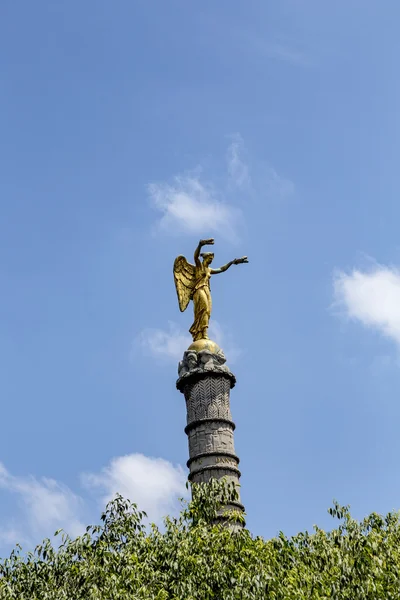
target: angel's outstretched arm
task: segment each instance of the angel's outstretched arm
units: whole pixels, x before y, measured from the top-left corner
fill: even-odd
[[[221,267],[217,269],[211,269],[211,273],[212,275],[217,274],[224,272],[228,269],[234,264],[237,265],[237,264],[248,263],[248,261],[247,257],[241,257],[243,258],[235,259],[229,262]]]
[[[234,263],[234,261],[231,261],[221,267],[216,269],[211,269],[211,273],[212,275],[217,274],[219,274],[225,271],[231,267]]]

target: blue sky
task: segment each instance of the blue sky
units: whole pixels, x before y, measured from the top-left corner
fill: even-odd
[[[0,3],[0,125],[1,129],[0,226],[0,333],[2,432],[0,440],[0,554],[6,554],[17,540],[28,548],[61,526],[75,535],[88,523],[97,522],[105,501],[118,490],[138,503],[156,520],[177,508],[176,499],[184,493],[187,453],[184,398],[175,389],[177,363],[185,347],[192,314],[179,312],[172,277],[172,262],[179,253],[190,258],[200,237],[215,237],[216,264],[247,254],[251,263],[234,268],[213,282],[213,336],[221,343],[238,383],[231,396],[236,448],[241,459],[242,495],[251,532],[266,536],[332,525],[326,511],[334,498],[351,506],[356,517],[400,508],[399,454],[400,220],[398,158],[400,154],[399,3],[365,0],[329,3],[312,0],[185,2],[181,1],[38,1]]]

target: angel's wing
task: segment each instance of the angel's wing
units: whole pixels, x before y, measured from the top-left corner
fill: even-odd
[[[187,262],[186,258],[180,254],[175,260],[173,269],[175,285],[178,297],[179,305],[181,312],[185,311],[192,297],[195,280],[195,266]]]

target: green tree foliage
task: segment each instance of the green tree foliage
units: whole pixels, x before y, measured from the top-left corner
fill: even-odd
[[[101,525],[88,527],[85,534],[73,540],[62,532],[58,532],[60,544],[54,548],[48,539],[24,557],[19,547],[0,563],[0,598],[24,600],[152,600],[243,600],[247,599],[300,600],[398,600],[400,596],[400,527],[398,515],[390,513],[385,518],[374,513],[360,522],[352,518],[348,509],[335,504],[330,513],[339,523],[330,533],[317,528],[313,533],[302,533],[288,538],[282,533],[270,540],[254,537],[244,528],[236,527],[238,515],[230,512],[229,528],[218,522],[219,503],[227,501],[226,493],[232,498],[233,490],[224,490],[220,483],[214,481],[207,485],[193,486],[193,502],[185,504],[179,518],[167,518],[163,529],[142,524],[144,515],[135,506],[118,495],[106,508]]]

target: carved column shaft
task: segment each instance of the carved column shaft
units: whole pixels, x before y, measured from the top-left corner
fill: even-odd
[[[235,377],[224,364],[225,358],[221,351],[216,355],[207,351],[195,353],[186,351],[184,358],[179,367],[179,378],[177,382],[177,387],[185,396],[187,412],[187,423],[185,431],[188,436],[189,450],[189,458],[187,465],[190,470],[189,480],[196,483],[207,482],[211,479],[220,479],[225,478],[227,482],[233,482],[239,495],[240,491],[239,481],[240,473],[238,468],[239,460],[235,452],[233,432],[235,428],[230,409],[230,390],[235,384]],[[239,499],[230,508],[245,510]]]

